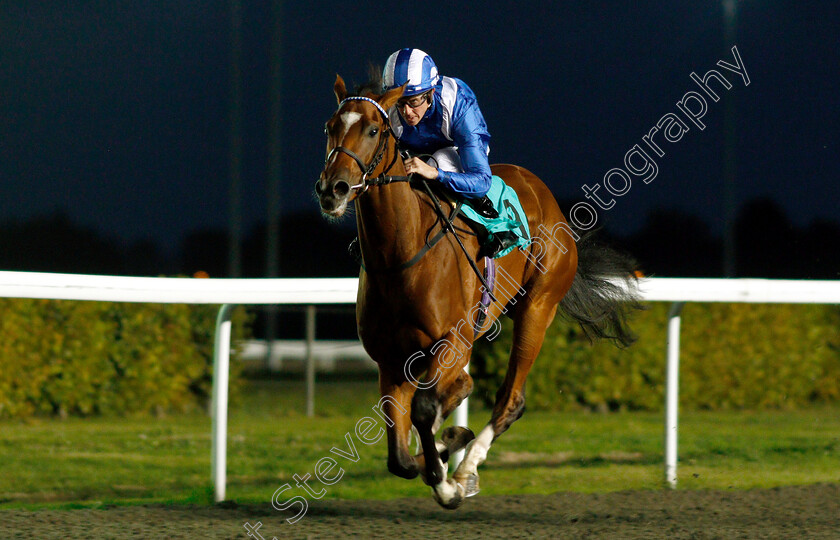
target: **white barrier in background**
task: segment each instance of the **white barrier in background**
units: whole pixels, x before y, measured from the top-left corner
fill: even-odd
[[[665,419],[664,434],[664,470],[666,485],[676,488],[677,474],[678,399],[680,319],[682,308],[686,302],[780,303],[827,304],[840,304],[840,281],[746,279],[651,278],[639,281],[641,296],[646,301],[667,301],[674,302],[669,312],[666,353]]]
[[[357,278],[260,279],[137,278],[133,277],[11,272],[0,272],[0,297],[34,298],[129,302],[208,304],[223,304],[218,316],[214,350],[212,467],[216,501],[222,501],[225,495],[228,374],[230,342],[230,314],[234,304],[331,304],[356,303]],[[651,278],[639,282],[643,300],[675,302],[669,316],[667,357],[665,429],[665,478],[670,486],[676,484],[677,438],[677,421],[680,311],[685,302],[731,302],[840,304],[840,281],[820,281],[736,279]],[[457,425],[466,425],[466,399],[454,414]]]
[[[258,364],[263,367],[267,364],[269,371],[304,372],[304,363],[310,353],[315,361],[317,371],[328,373],[336,372],[343,363],[345,367],[349,365],[355,370],[377,372],[377,365],[369,356],[359,340],[330,340],[322,339],[314,341],[310,352],[307,340],[273,340],[270,344],[264,340],[252,339],[238,344],[239,358],[247,364]]]
[[[212,477],[217,502],[224,499],[226,482],[226,444],[228,385],[231,321],[232,308],[237,304],[353,304],[356,300],[357,278],[310,279],[232,279],[156,278],[0,271],[0,297],[128,302],[204,304],[222,304],[217,318],[214,347],[214,362],[212,396],[212,444],[211,455]]]
[[[333,278],[319,279],[297,278],[269,279],[226,279],[164,278],[16,272],[0,271],[0,297],[9,297],[159,303],[212,304],[330,304],[355,303],[358,278]]]

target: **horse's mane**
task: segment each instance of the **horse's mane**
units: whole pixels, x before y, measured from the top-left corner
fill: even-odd
[[[372,63],[368,64],[368,72],[369,80],[365,83],[356,87],[350,96],[363,96],[368,97],[372,95],[380,96],[383,92],[382,71],[381,67]]]

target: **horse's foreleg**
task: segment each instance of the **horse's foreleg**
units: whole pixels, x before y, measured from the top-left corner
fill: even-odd
[[[442,405],[442,416],[444,420],[460,405],[463,400],[471,394],[473,386],[473,378],[463,369],[459,371],[457,377],[445,392]],[[446,463],[454,453],[464,449],[475,437],[473,433],[469,428],[460,426],[450,426],[443,431],[438,446],[442,461]]]
[[[457,376],[446,390],[442,402],[442,414],[444,420],[460,405],[463,400],[471,394],[473,387],[473,379],[463,368],[457,371]]]
[[[447,470],[441,452],[448,459],[450,447],[455,448],[461,442],[465,443],[468,439],[458,436],[451,438],[448,442],[436,443],[434,435],[444,419],[468,393],[471,388],[471,379],[463,377],[463,367],[468,360],[468,351],[447,346],[441,346],[435,353],[423,381],[413,397],[411,411],[411,419],[419,434],[422,448],[425,468],[424,481],[433,488],[436,500],[446,508],[457,508],[464,499],[464,487],[451,479],[447,479]],[[446,340],[447,344],[460,343],[454,340]]]
[[[465,371],[461,370],[456,378],[448,388],[444,390],[441,406],[441,414],[437,416],[432,426],[432,433],[437,434],[440,426],[465,398],[470,395],[473,385],[472,377]],[[473,433],[467,428],[459,426],[450,426],[442,432],[441,437],[435,444],[442,462],[447,463],[452,455],[466,447],[469,442],[475,438]],[[423,452],[414,456],[419,460],[423,460]],[[420,444],[419,433],[415,425],[414,431]]]
[[[556,304],[550,307],[531,304],[521,308],[515,317],[513,343],[508,368],[503,386],[499,388],[490,422],[483,429],[467,448],[466,453],[453,478],[466,487],[466,496],[475,495],[479,490],[477,467],[485,461],[487,453],[493,442],[517,420],[522,416],[525,406],[524,386],[526,378],[542,345],[546,329],[553,319],[557,309]]]
[[[388,453],[388,469],[392,474],[409,479],[415,478],[419,473],[423,464],[418,462],[410,453],[408,446],[409,432],[411,428],[411,403],[416,387],[399,374],[396,378],[384,370],[380,370],[380,391],[382,397],[378,406],[379,411],[385,418],[387,429]]]

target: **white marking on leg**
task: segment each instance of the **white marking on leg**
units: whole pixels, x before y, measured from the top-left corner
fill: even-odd
[[[465,495],[463,486],[451,479],[445,477],[442,481],[432,487],[436,498],[438,502],[444,505],[449,505],[455,498],[463,499]],[[444,472],[447,470],[442,460],[438,459],[439,466],[441,467]]]
[[[433,488],[437,496],[444,504],[448,504],[458,494],[457,487],[458,484],[454,482],[448,482],[446,478],[440,483],[432,487]]]
[[[469,473],[477,474],[477,467],[485,461],[487,453],[493,441],[494,433],[492,426],[489,423],[480,433],[467,447],[466,454],[458,468],[458,473],[462,474]]]
[[[344,113],[340,117],[344,126],[344,131],[341,137],[341,141],[343,142],[343,139],[349,131],[350,127],[361,119],[362,115],[361,113],[348,111]]]

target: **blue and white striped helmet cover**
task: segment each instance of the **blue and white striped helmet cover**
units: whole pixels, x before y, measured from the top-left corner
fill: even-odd
[[[383,72],[383,86],[386,91],[408,82],[403,96],[410,96],[422,93],[434,87],[439,80],[438,71],[433,59],[423,51],[418,49],[404,48],[393,53],[386,62]]]

